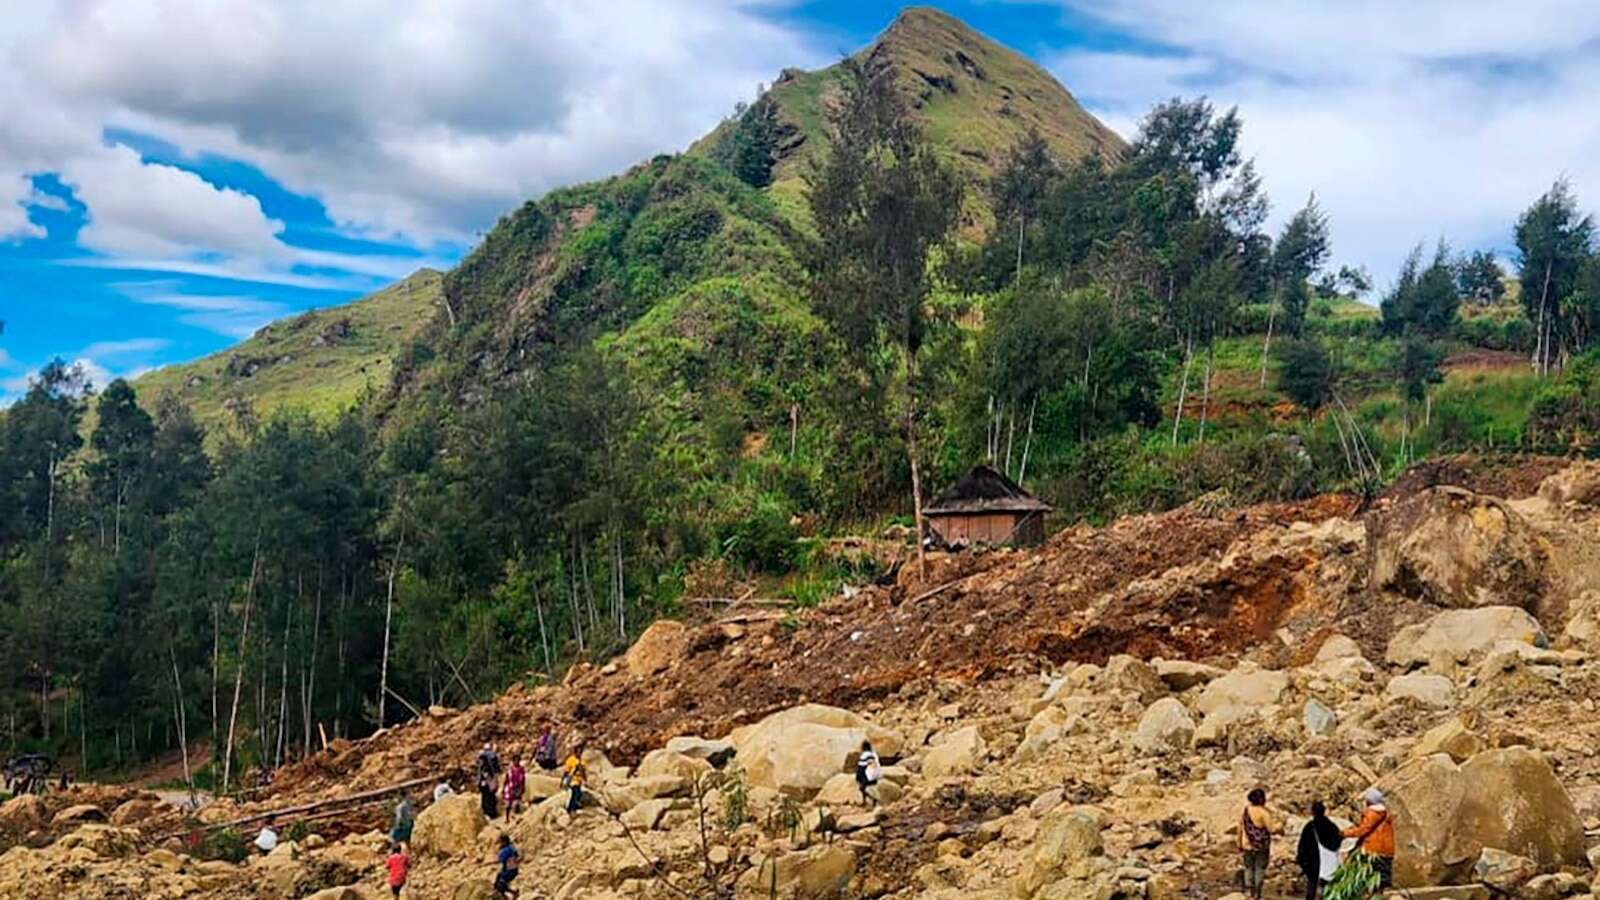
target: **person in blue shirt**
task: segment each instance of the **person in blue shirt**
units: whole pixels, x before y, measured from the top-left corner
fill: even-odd
[[[510,887],[518,872],[520,854],[507,835],[502,834],[499,839],[499,847],[497,858],[500,868],[494,882],[494,891],[498,897],[516,898],[519,893]]]

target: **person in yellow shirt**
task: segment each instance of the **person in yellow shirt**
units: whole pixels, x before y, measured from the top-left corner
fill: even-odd
[[[586,745],[580,740],[573,747],[564,765],[563,781],[570,790],[570,798],[566,809],[569,814],[576,813],[581,806],[582,798],[582,790],[587,778],[587,770],[582,758]]]

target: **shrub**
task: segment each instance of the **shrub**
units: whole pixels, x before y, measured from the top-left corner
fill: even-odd
[[[725,528],[721,540],[723,551],[729,558],[751,569],[777,574],[789,571],[800,560],[800,549],[792,523],[790,511],[781,498],[770,494],[758,495],[750,514]]]

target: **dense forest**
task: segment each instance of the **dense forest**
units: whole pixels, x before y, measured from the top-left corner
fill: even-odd
[[[726,122],[708,152],[653,159],[614,179],[557,191],[508,215],[444,281],[443,306],[397,361],[392,382],[336,416],[239,410],[209,433],[173,398],[138,397],[125,381],[97,387],[64,363],[47,366],[0,421],[0,733],[8,750],[50,749],[82,772],[118,772],[188,741],[229,749],[199,775],[219,787],[345,736],[397,723],[429,705],[481,701],[513,680],[555,678],[574,660],[604,658],[685,597],[734,581],[755,583],[803,607],[876,572],[874,562],[833,555],[826,537],[913,523],[925,497],[976,461],[990,460],[1055,504],[1060,522],[1166,508],[1213,492],[1234,503],[1338,489],[1371,491],[1412,461],[1448,449],[1587,447],[1600,422],[1600,265],[1592,220],[1561,181],[1517,219],[1511,277],[1491,255],[1418,245],[1370,315],[1371,275],[1330,261],[1330,223],[1313,196],[1272,235],[1264,186],[1239,145],[1244,122],[1202,100],[1173,100],[1150,111],[1126,152],[1060,160],[1036,133],[1012,147],[987,183],[966,178],[914,119],[885,71],[849,60],[841,69],[828,151],[804,174],[805,210],[789,210],[769,191],[781,141],[770,103],[759,100]],[[1449,382],[1447,359],[1465,349],[1521,355],[1515,372]],[[961,211],[977,198],[994,216],[977,232]]]

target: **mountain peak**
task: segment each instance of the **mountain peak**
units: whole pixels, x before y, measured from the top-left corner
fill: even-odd
[[[975,185],[987,182],[1000,167],[1008,151],[1032,130],[1038,130],[1058,159],[1066,163],[1096,154],[1115,159],[1127,151],[1124,140],[1083,108],[1065,87],[1034,61],[990,39],[956,17],[933,7],[915,6],[904,8],[873,42],[853,56],[872,70],[889,69],[909,108],[935,146],[941,149]],[[775,106],[781,130],[773,189],[781,194],[798,194],[800,178],[828,144],[828,113],[838,100],[839,65],[816,71],[784,70],[767,94]],[[968,228],[983,231],[991,217],[980,190],[969,193]],[[715,144],[726,125],[697,144],[702,150]]]

